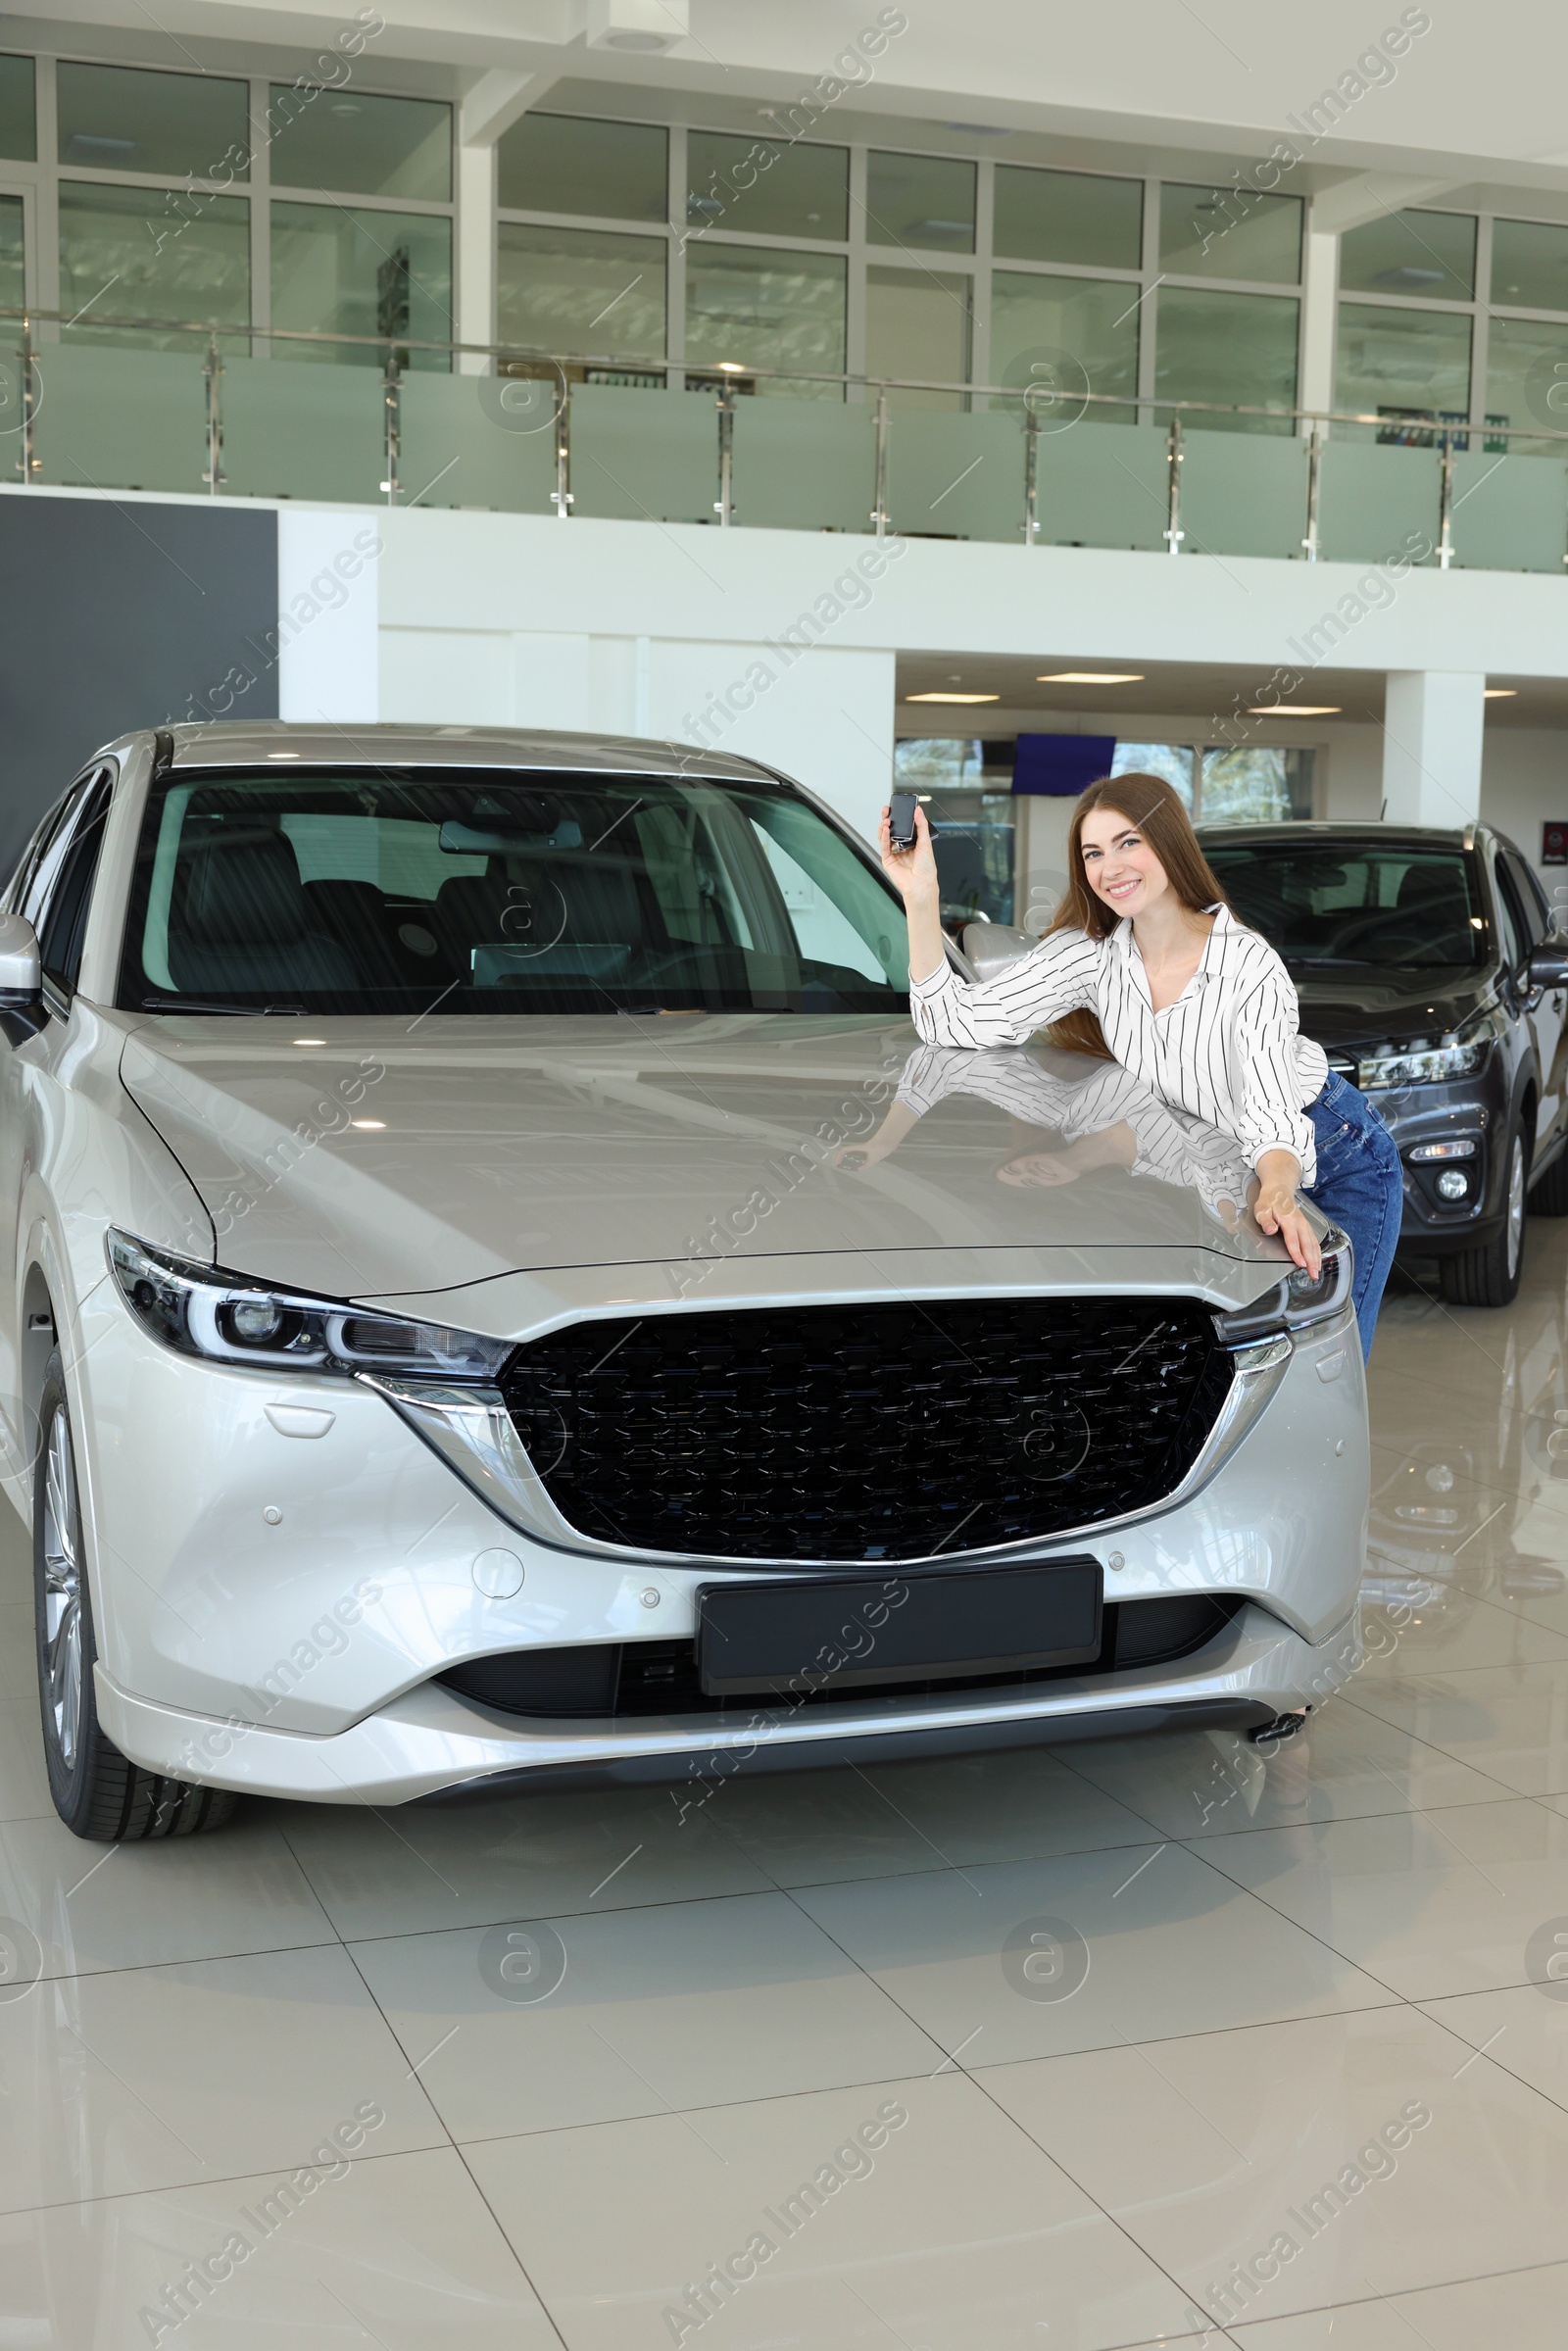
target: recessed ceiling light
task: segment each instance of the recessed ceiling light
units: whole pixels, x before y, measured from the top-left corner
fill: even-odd
[[[1295,706],[1281,704],[1274,706],[1250,706],[1250,714],[1264,716],[1288,716],[1292,715],[1308,716],[1337,714],[1343,706]]]
[[[1143,682],[1144,673],[1125,673],[1079,671],[1066,671],[1040,675],[1035,682],[1051,682],[1089,685],[1117,685],[1132,682]]]
[[[266,756],[270,760],[288,760],[297,759],[301,755],[295,751],[275,751]]]
[[[1484,699],[1517,698],[1517,689],[1484,689]]]
[[[356,1129],[381,1131],[385,1129],[386,1122],[376,1119],[353,1119],[350,1124]]]
[[[995,703],[1001,699],[998,694],[944,691],[932,691],[906,696],[905,700],[909,703],[924,703],[969,705]]]
[[[318,1038],[304,1037],[292,1040],[296,1048],[308,1048],[324,1047],[326,1040]]]

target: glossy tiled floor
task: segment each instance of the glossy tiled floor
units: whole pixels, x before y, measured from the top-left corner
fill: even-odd
[[[108,1850],[77,1844],[53,1822],[38,1759],[23,1543],[0,1530],[0,1912],[27,1982],[0,1986],[0,2344],[8,2351],[121,2351],[153,2340],[201,2351],[631,2350],[701,2341],[707,2351],[1090,2351],[1180,2341],[1265,2351],[1558,2351],[1568,2307],[1568,1990],[1546,1975],[1568,1905],[1568,1226],[1536,1224],[1522,1298],[1509,1313],[1449,1312],[1407,1289],[1391,1300],[1373,1369],[1376,1497],[1367,1666],[1309,1733],[1271,1761],[1217,1734],[730,1785],[682,1819],[668,1792],[544,1795],[408,1814],[257,1806],[229,1834],[178,1846]],[[551,1920],[566,1972],[546,2000],[514,1999],[498,1968],[509,1924]],[[693,2306],[686,2293],[759,2236],[775,2248],[745,2283]],[[1030,1933],[1055,1935],[1044,1984],[1022,1973]],[[354,2160],[321,2150],[346,2125]],[[218,2283],[181,2284],[208,2255]]]

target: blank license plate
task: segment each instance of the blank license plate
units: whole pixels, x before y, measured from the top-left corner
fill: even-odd
[[[768,1693],[963,1677],[1089,1661],[1101,1646],[1102,1571],[1098,1560],[1084,1557],[1003,1568],[828,1577],[741,1585],[710,1585],[699,1590],[699,1664],[703,1690],[710,1695]]]

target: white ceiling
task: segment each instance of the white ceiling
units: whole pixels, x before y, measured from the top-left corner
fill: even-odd
[[[856,116],[883,124],[889,116],[944,126],[956,145],[996,153],[1009,137],[1069,142],[1086,162],[1104,144],[1248,161],[1265,157],[1290,121],[1353,70],[1383,21],[1360,0],[1322,0],[1310,11],[1242,0],[1202,0],[1201,9],[1160,0],[1100,0],[1098,7],[1041,7],[1038,0],[909,0],[906,28],[892,37],[854,98]],[[458,91],[495,66],[706,96],[724,108],[789,98],[832,72],[835,57],[888,11],[875,0],[689,0],[689,35],[658,57],[588,45],[608,0],[379,0],[387,27],[372,43],[378,77],[398,83],[411,67]],[[1286,184],[1305,189],[1347,171],[1382,171],[1568,192],[1568,153],[1560,98],[1568,73],[1568,12],[1544,0],[1443,0],[1389,78],[1366,90]],[[120,48],[174,66],[183,55],[210,66],[275,63],[279,44],[298,54],[332,39],[354,11],[342,0],[326,10],[303,0],[160,0],[155,12],[132,0],[72,0],[70,5],[0,18],[0,43]],[[676,36],[683,13],[675,0],[663,11]],[[1401,13],[1392,0],[1381,16],[1396,25]]]

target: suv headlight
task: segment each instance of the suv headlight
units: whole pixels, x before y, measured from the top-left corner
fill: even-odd
[[[1490,1006],[1459,1029],[1451,1040],[1430,1048],[1404,1049],[1389,1048],[1373,1053],[1358,1062],[1357,1082],[1362,1092],[1458,1080],[1479,1074],[1502,1026],[1501,1017],[1496,1006]]]
[[[1308,1327],[1342,1312],[1351,1301],[1353,1282],[1353,1254],[1348,1239],[1340,1234],[1332,1247],[1324,1249],[1319,1275],[1314,1278],[1303,1268],[1294,1267],[1272,1288],[1247,1307],[1215,1317],[1215,1327],[1222,1344],[1231,1349],[1250,1347],[1271,1336]]]
[[[349,1304],[277,1289],[149,1247],[113,1228],[107,1235],[108,1261],[122,1295],[142,1325],[163,1344],[187,1355],[231,1365],[248,1365],[275,1373],[291,1370],[330,1376],[394,1373],[447,1382],[493,1382],[513,1344],[399,1316],[379,1315]]]

